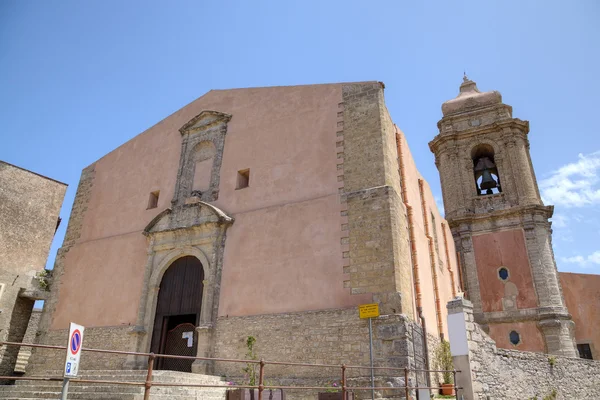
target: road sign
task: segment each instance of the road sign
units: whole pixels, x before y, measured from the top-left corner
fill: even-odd
[[[374,318],[378,317],[380,315],[379,310],[378,303],[371,303],[373,304],[369,304],[359,305],[359,315],[361,319]]]
[[[64,376],[66,378],[76,377],[77,376],[81,352],[83,340],[84,327],[74,323],[70,324],[69,338],[67,346],[67,354],[65,363]]]

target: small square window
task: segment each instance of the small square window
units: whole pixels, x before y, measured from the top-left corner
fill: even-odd
[[[150,193],[148,203],[147,209],[150,209],[157,208],[158,204],[159,194],[161,192],[157,191],[155,191]]]
[[[236,190],[245,188],[249,187],[250,171],[249,169],[244,169],[246,170],[242,170],[238,171],[237,178]]]
[[[580,358],[587,359],[593,359],[590,344],[577,344],[577,348],[580,356]]]

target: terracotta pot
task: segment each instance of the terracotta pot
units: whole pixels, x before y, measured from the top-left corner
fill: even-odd
[[[318,400],[344,400],[342,396],[342,392],[341,391],[339,392],[319,392],[318,395]],[[346,392],[346,400],[353,400],[354,398],[353,393],[349,392]]]
[[[445,384],[445,383],[440,386],[442,386],[441,393],[443,395],[455,395],[454,386],[455,385],[451,383],[449,384]]]

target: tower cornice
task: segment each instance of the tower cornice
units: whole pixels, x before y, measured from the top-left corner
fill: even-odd
[[[497,121],[481,127],[473,127],[465,130],[441,132],[435,136],[433,140],[429,142],[429,148],[435,155],[438,151],[442,151],[441,146],[449,142],[453,142],[458,140],[474,138],[478,136],[503,131],[508,132],[512,135],[517,135],[522,134],[524,138],[529,132],[529,121],[523,120],[516,118],[510,118],[512,119]]]

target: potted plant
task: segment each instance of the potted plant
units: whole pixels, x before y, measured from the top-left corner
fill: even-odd
[[[436,350],[435,355],[435,361],[436,369],[446,371],[442,373],[443,381],[441,385],[442,389],[441,390],[441,395],[455,395],[454,390],[453,372],[452,372],[454,368],[450,349],[450,345],[448,341],[443,340]]]
[[[352,400],[354,399],[353,393],[346,391],[346,399],[342,397],[341,385],[336,382],[331,382],[327,384],[328,388],[323,392],[318,392],[318,400]]]
[[[241,389],[237,388],[235,389],[227,390],[227,400],[258,400],[258,389]],[[244,373],[245,379],[244,385],[251,386],[258,386],[258,364],[254,363],[247,363],[245,368],[241,369]],[[285,396],[282,389],[265,389],[263,392],[263,399],[268,400],[285,400]],[[246,343],[247,351],[245,355],[247,360],[258,360],[254,347],[257,339],[252,336],[247,336]],[[228,384],[234,385],[233,381]],[[270,383],[264,386],[271,386]]]

